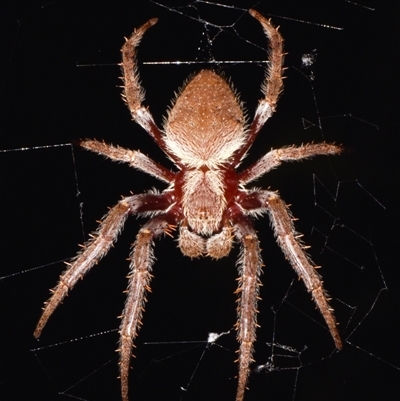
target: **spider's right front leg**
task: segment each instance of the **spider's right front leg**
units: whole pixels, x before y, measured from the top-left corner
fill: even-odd
[[[125,222],[129,214],[135,214],[148,211],[159,211],[167,209],[171,202],[165,194],[141,194],[127,197],[118,202],[108,213],[103,219],[96,232],[92,235],[90,240],[84,245],[82,251],[68,264],[68,268],[61,274],[57,286],[52,290],[52,294],[50,298],[45,304],[41,317],[34,332],[34,337],[39,338],[44,327],[55,310],[67,295],[69,291],[73,289],[79,279],[83,278],[86,273],[106,255],[122,229]]]
[[[130,266],[131,272],[129,276],[129,283],[127,291],[127,298],[120,327],[120,344],[119,348],[120,358],[120,370],[122,401],[128,401],[128,379],[131,355],[134,340],[137,335],[141,325],[142,314],[146,300],[146,292],[150,290],[149,286],[152,276],[151,272],[154,261],[153,250],[153,239],[160,236],[165,233],[170,234],[171,230],[175,229],[177,222],[177,216],[172,213],[167,213],[154,217],[142,227],[137,236],[130,258]]]

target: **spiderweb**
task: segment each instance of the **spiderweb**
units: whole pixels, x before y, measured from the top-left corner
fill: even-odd
[[[252,117],[259,97],[265,65],[266,40],[259,26],[246,12],[252,6],[275,21],[285,38],[287,77],[276,115],[266,124],[243,166],[250,164],[273,147],[322,141],[342,143],[347,150],[344,155],[282,166],[257,182],[257,186],[278,190],[297,218],[296,227],[303,234],[330,294],[345,345],[341,353],[336,352],[322,318],[276,244],[265,217],[256,222],[265,261],[255,356],[245,400],[394,399],[400,376],[398,274],[393,191],[398,185],[395,110],[390,100],[391,87],[390,35],[394,29],[394,11],[371,0],[360,3],[343,1],[310,2],[274,1],[246,2],[176,1],[172,3],[144,1],[135,4],[52,1],[10,5],[2,14],[1,114],[2,208],[1,315],[2,337],[1,357],[3,398],[17,400],[107,400],[120,398],[117,348],[119,316],[124,305],[129,248],[142,221],[129,220],[114,249],[74,290],[50,320],[39,343],[31,337],[43,303],[67,261],[97,225],[96,220],[123,195],[163,186],[152,178],[72,147],[71,138],[92,137],[142,151],[163,162],[163,154],[130,118],[119,97],[118,67],[121,39],[150,17],[160,17],[159,23],[147,33],[139,50],[140,71],[148,104],[159,125],[174,93],[188,75],[202,68],[214,68],[230,77]],[[182,256],[171,238],[156,242],[155,276],[132,365],[130,391],[131,399],[187,400],[233,400],[236,389],[235,288],[237,249],[219,262],[202,259],[192,261]]]

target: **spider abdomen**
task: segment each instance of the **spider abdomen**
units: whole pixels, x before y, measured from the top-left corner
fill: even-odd
[[[229,84],[220,76],[210,70],[202,70],[189,81],[177,98],[171,110],[165,123],[165,142],[168,150],[188,166],[198,168],[203,165],[213,168],[227,160],[234,152],[242,146],[245,141],[245,119],[241,104]]]

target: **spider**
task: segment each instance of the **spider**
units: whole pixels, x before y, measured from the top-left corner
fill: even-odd
[[[254,217],[267,213],[278,243],[287,259],[312,296],[326,323],[337,349],[342,349],[342,344],[336,322],[320,277],[293,225],[293,218],[288,208],[277,192],[255,188],[247,190],[246,185],[287,161],[295,161],[319,155],[335,155],[343,151],[340,146],[324,143],[290,146],[270,151],[249,167],[240,171],[236,170],[267,120],[273,115],[282,88],[283,58],[283,37],[270,21],[253,9],[249,13],[260,23],[269,41],[269,58],[264,81],[261,86],[263,97],[259,102],[253,120],[247,123],[243,106],[235,92],[225,79],[212,70],[204,69],[188,80],[168,112],[162,129],[157,127],[147,107],[143,106],[144,91],[140,83],[136,60],[137,48],[145,32],[158,21],[154,18],[135,30],[122,46],[123,95],[134,121],[143,127],[176,166],[177,171],[171,171],[138,151],[126,149],[90,139],[80,140],[80,146],[119,162],[124,162],[167,183],[168,187],[163,192],[152,191],[123,198],[104,216],[97,230],[64,271],[45,306],[34,333],[37,339],[51,315],[75,284],[110,250],[129,215],[151,217],[139,230],[130,255],[130,271],[126,302],[121,321],[119,343],[121,391],[123,401],[128,401],[128,375],[133,344],[140,328],[143,310],[152,275],[154,239],[179,229],[178,245],[183,254],[192,258],[206,256],[217,259],[228,255],[236,238],[241,248],[238,264],[239,276],[236,331],[239,344],[238,359],[239,368],[236,401],[243,401],[251,364],[257,324],[257,302],[259,297],[260,273],[263,267],[259,242],[252,221]]]

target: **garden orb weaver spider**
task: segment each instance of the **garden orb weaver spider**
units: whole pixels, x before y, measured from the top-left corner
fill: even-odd
[[[142,314],[152,275],[154,239],[179,229],[178,245],[184,255],[191,257],[207,256],[218,259],[228,255],[235,237],[240,244],[239,272],[237,336],[239,344],[238,358],[239,370],[236,401],[243,400],[250,369],[257,324],[257,303],[260,283],[259,276],[263,266],[258,239],[251,218],[268,213],[278,243],[287,259],[310,292],[328,327],[337,349],[342,349],[342,344],[333,312],[330,307],[323,283],[294,228],[292,214],[276,192],[258,189],[245,189],[246,185],[285,162],[300,160],[318,155],[335,155],[342,151],[340,146],[324,143],[290,146],[270,151],[251,166],[239,172],[235,170],[243,159],[263,125],[273,114],[282,88],[283,40],[277,29],[257,11],[250,9],[250,14],[260,23],[269,41],[269,62],[261,89],[264,96],[259,102],[253,121],[247,123],[241,102],[226,80],[211,70],[202,70],[189,80],[169,110],[162,130],[157,127],[148,109],[143,105],[144,91],[140,83],[136,62],[136,50],[146,30],[157,23],[157,19],[152,19],[134,31],[122,48],[123,96],[134,120],[146,130],[177,168],[176,172],[171,171],[138,151],[126,149],[87,139],[79,141],[81,147],[120,162],[124,162],[167,183],[169,187],[161,192],[152,191],[123,198],[104,216],[96,232],[61,275],[60,279],[44,309],[33,336],[38,338],[51,315],[80,278],[84,276],[111,248],[129,215],[151,216],[139,231],[130,256],[130,272],[126,303],[121,320],[119,351],[122,400],[128,401],[128,375],[133,344],[141,325]]]

